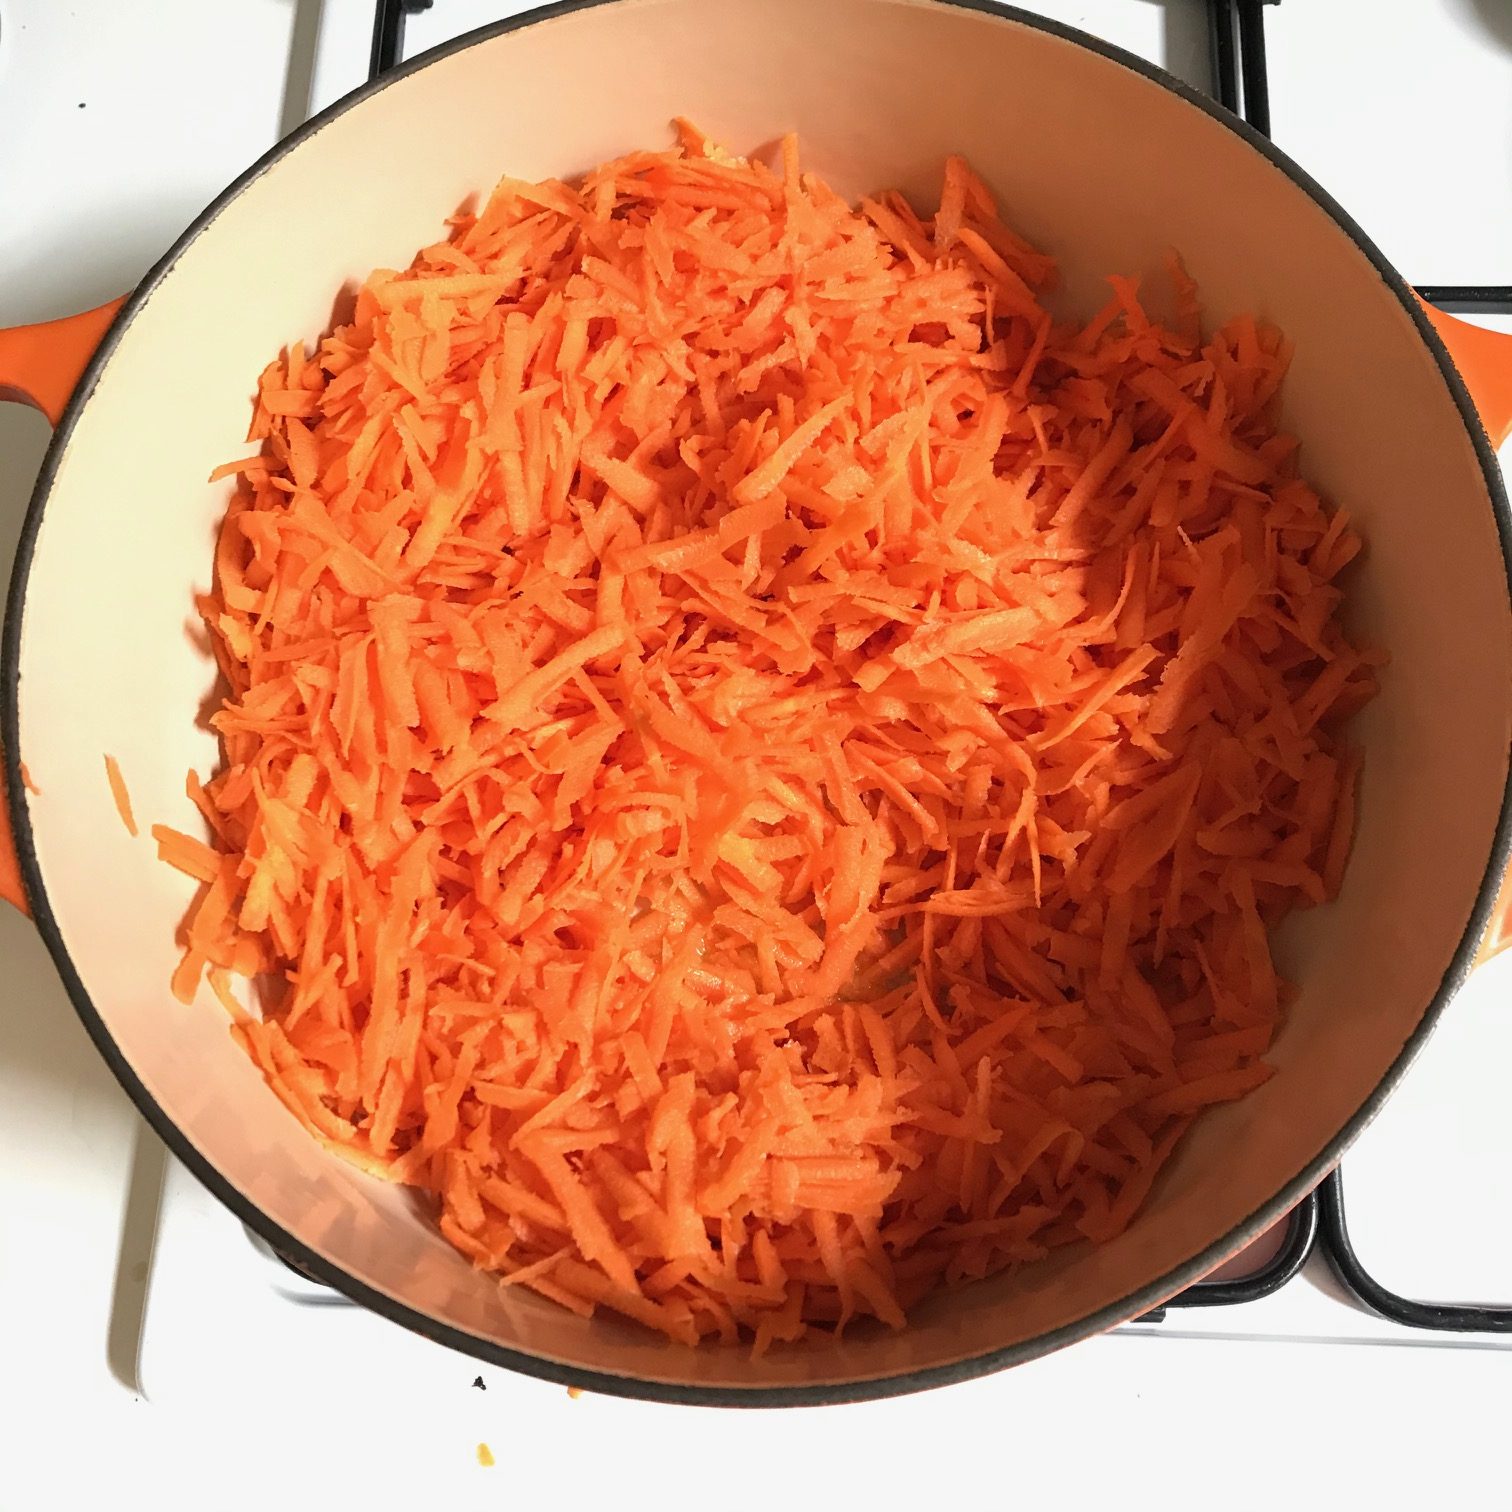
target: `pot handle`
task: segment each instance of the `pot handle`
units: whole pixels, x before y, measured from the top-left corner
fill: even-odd
[[[1447,349],[1478,411],[1493,446],[1500,447],[1512,436],[1512,335],[1483,327],[1447,314],[1423,302],[1424,311]]]
[[[1493,446],[1501,447],[1512,434],[1512,336],[1456,318],[1424,303],[1424,311],[1447,349],[1479,413]],[[1482,963],[1512,944],[1512,873],[1505,878],[1476,962]]]
[[[79,314],[51,321],[0,331],[0,399],[25,402],[39,410],[56,426],[87,364],[125,300],[118,299]],[[25,914],[30,912],[20,874],[8,806],[0,792],[0,896]]]
[[[0,399],[20,400],[40,410],[56,426],[88,362],[125,300],[117,299],[93,309],[57,320],[0,330]]]

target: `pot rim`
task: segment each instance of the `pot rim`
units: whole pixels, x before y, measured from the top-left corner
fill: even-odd
[[[945,1364],[894,1374],[821,1385],[709,1386],[651,1380],[580,1367],[513,1349],[452,1326],[368,1285],[304,1244],[250,1201],[203,1156],[136,1076],[75,972],[43,882],[30,823],[19,753],[20,650],[25,594],[45,507],[70,435],[121,338],[156,289],[196,239],[241,192],[345,113],[433,64],[526,27],[623,0],[560,0],[553,4],[464,33],[380,75],[324,109],[281,140],[214,198],[135,287],[87,365],[53,434],[24,519],[5,608],[0,663],[0,745],[16,850],[33,918],[84,1028],[128,1096],[169,1150],[243,1223],[322,1282],[372,1311],[440,1344],[500,1368],[601,1394],[682,1405],[755,1407],[827,1405],[881,1399],[978,1378],[1092,1337],[1162,1304],[1239,1250],[1279,1219],[1327,1175],[1347,1147],[1378,1111],[1420,1050],[1472,967],[1512,853],[1512,770],[1508,775],[1488,863],[1464,932],[1435,993],[1408,1039],[1367,1098],[1315,1157],[1245,1219],[1186,1261],[1122,1298],[1057,1329]],[[1407,283],[1357,223],[1329,193],[1265,136],[1165,69],[1093,35],[996,0],[930,0],[933,4],[995,16],[1074,44],[1167,90],[1238,136],[1307,194],[1354,243],[1408,314],[1441,373],[1477,454],[1494,517],[1512,603],[1512,510],[1493,446],[1446,349]]]

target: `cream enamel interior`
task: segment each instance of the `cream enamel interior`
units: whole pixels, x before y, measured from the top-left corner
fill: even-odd
[[[224,207],[160,281],[119,340],[69,438],[46,507],[26,595],[21,647],[20,750],[42,792],[27,803],[47,900],[83,985],[136,1077],[210,1164],[281,1227],[367,1285],[467,1334],[563,1364],[656,1382],[720,1387],[849,1384],[944,1365],[1076,1325],[1230,1235],[1313,1159],[1372,1093],[1440,987],[1483,878],[1506,774],[1512,691],[1512,615],[1488,490],[1451,394],[1411,321],[1364,255],[1310,197],[1239,137],[1157,84],[1070,42],[1009,19],[910,0],[621,0],[481,41],[394,83],[303,141]],[[931,203],[945,153],[964,151],[999,192],[1014,224],[1064,259],[1067,300],[1090,305],[1102,272],[1152,269],[1167,246],[1179,246],[1215,316],[1252,308],[1281,323],[1297,345],[1286,405],[1310,478],[1362,522],[1371,552],[1353,587],[1357,625],[1392,650],[1383,694],[1358,725],[1368,751],[1357,849],[1342,899],[1287,928],[1283,954],[1303,987],[1274,1057],[1280,1073],[1255,1096],[1204,1119],[1124,1237],[933,1301],[902,1336],[867,1333],[751,1362],[743,1351],[677,1350],[613,1319],[584,1323],[528,1295],[501,1295],[435,1234],[411,1198],[332,1159],[281,1108],[230,1040],[211,997],[181,1008],[166,990],[189,886],[122,831],[104,779],[102,752],[118,756],[142,822],[192,823],[183,774],[214,765],[215,744],[195,721],[214,679],[193,615],[228,486],[204,483],[213,465],[242,454],[254,377],[283,342],[320,332],[341,286],[439,236],[445,216],[498,178],[571,174],[628,148],[665,143],[673,114],[686,114],[739,151],[797,129],[808,164],[849,193],[895,184]]]

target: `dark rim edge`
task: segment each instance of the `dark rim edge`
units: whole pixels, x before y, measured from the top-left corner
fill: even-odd
[[[1441,1013],[1471,970],[1512,851],[1512,771],[1508,776],[1486,869],[1464,932],[1435,993],[1403,1047],[1364,1102],[1315,1156],[1268,1201],[1202,1251],[1115,1303],[1045,1334],[945,1365],[828,1386],[687,1386],[582,1369],[511,1349],[452,1327],[364,1283],[318,1254],[261,1212],[203,1156],[139,1081],[99,1015],[73,966],[43,885],[20,771],[19,724],[20,649],[25,593],[45,505],[71,431],[122,335],[189,247],[231,202],[293,150],[354,107],[431,64],[517,30],[622,0],[559,0],[555,3],[463,34],[415,57],[328,106],[270,149],[209,203],[134,289],[85,369],[50,442],[23,522],[5,610],[0,665],[0,742],[17,855],[34,919],[82,1024],[124,1090],[170,1151],[233,1213],[272,1245],[285,1248],[328,1285],[411,1331],[485,1362],[554,1383],[632,1399],[700,1406],[813,1406],[873,1400],[966,1381],[1045,1355],[1153,1310],[1231,1256],[1288,1211],[1328,1173],[1354,1138],[1368,1125],[1429,1037]],[[1406,282],[1344,208],[1306,172],[1252,127],[1182,80],[1142,58],[1089,34],[996,0],[930,0],[935,4],[998,17],[1083,48],[1156,84],[1233,132],[1308,195],[1356,246],[1409,316],[1439,369],[1477,454],[1494,516],[1512,602],[1512,513],[1494,451],[1454,363]]]

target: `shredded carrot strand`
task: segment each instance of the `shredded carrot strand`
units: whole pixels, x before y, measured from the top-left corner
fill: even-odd
[[[105,754],[104,759],[105,769],[114,804],[121,821],[131,837],[136,838],[138,834],[138,828],[134,816],[129,792],[115,756]]]

